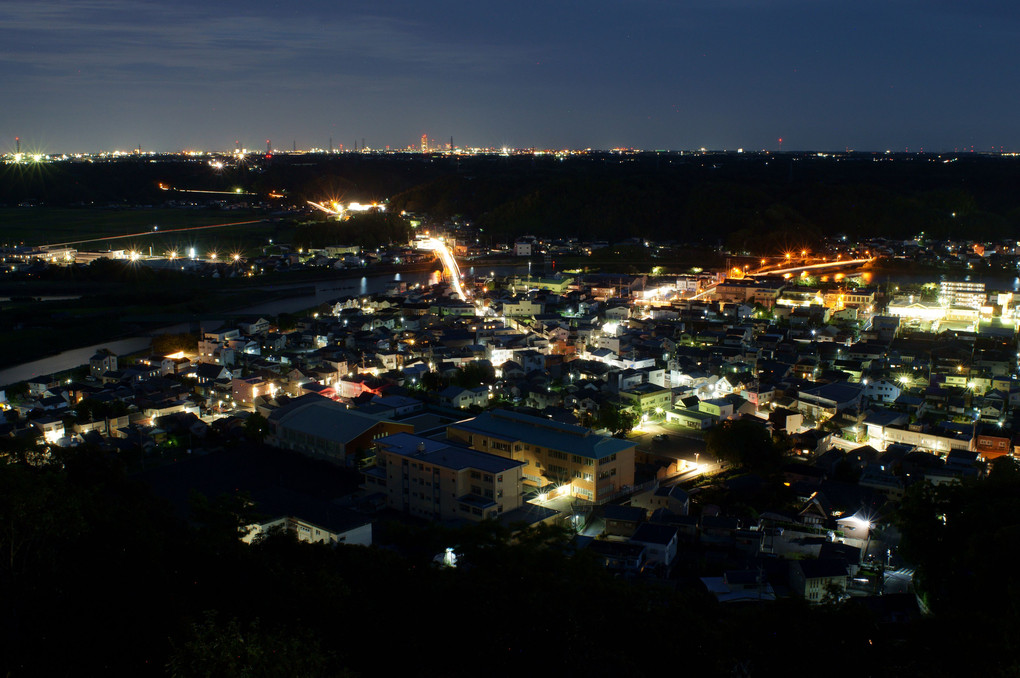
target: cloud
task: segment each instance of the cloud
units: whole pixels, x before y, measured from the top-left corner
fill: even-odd
[[[304,86],[310,77],[386,77],[400,72],[439,72],[478,76],[529,61],[533,50],[527,46],[490,44],[454,36],[443,38],[428,26],[408,20],[372,14],[314,16],[311,12],[278,16],[256,12],[235,16],[197,7],[119,0],[85,0],[81,2],[26,2],[17,0],[0,4],[0,24],[7,26],[9,36],[0,47],[0,62],[12,68],[15,77],[60,86],[69,83],[139,85],[154,79],[184,83],[224,79],[236,84],[264,83],[271,77],[281,85],[296,79]]]

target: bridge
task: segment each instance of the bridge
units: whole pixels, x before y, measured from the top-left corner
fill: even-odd
[[[447,277],[456,294],[463,300],[467,300],[468,296],[461,282],[462,275],[455,258],[449,248],[441,238],[431,237],[419,237],[416,241],[416,247],[421,250],[434,251],[439,258],[443,265]]]
[[[808,264],[778,269],[761,268],[756,271],[743,273],[745,277],[753,277],[763,275],[791,275],[803,272],[863,265],[874,261],[874,257],[845,260],[837,260],[814,264]],[[717,283],[697,294],[687,298],[689,300],[699,300],[714,293]]]

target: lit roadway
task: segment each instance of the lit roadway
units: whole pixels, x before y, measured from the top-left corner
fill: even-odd
[[[458,265],[452,253],[447,245],[440,238],[430,238],[418,241],[417,245],[418,249],[429,250],[436,252],[443,264],[454,290],[460,297],[463,301],[467,299],[467,295],[461,283],[461,273]]]

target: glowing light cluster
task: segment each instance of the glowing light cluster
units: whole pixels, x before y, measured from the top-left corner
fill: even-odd
[[[447,245],[440,238],[425,238],[417,241],[417,248],[424,250],[428,250],[436,252],[443,264],[455,292],[459,295],[461,299],[467,299],[467,295],[461,283],[461,273],[455,258]]]

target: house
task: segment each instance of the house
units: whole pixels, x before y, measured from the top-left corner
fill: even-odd
[[[489,392],[488,387],[482,386],[471,388],[465,388],[457,386],[450,386],[439,392],[440,403],[448,406],[462,409],[466,409],[472,406],[484,407],[488,404],[489,396]]]
[[[31,422],[40,432],[48,443],[55,443],[65,436],[65,429],[63,421],[61,418],[49,416],[34,418]]]
[[[627,390],[621,390],[619,394],[622,402],[629,406],[635,413],[644,414],[654,413],[661,414],[672,406],[672,390],[649,383],[642,383]]]
[[[1000,427],[993,427],[982,424],[974,441],[974,449],[986,462],[1011,453],[1012,449],[1012,443],[1011,436]]]
[[[50,375],[40,375],[40,376],[32,378],[27,381],[29,395],[34,396],[42,396],[47,393],[50,389],[55,389],[60,383]]]
[[[268,332],[271,326],[270,321],[261,317],[256,320],[252,321],[251,320],[238,322],[238,327],[241,332],[248,336],[264,334]]]
[[[680,407],[666,411],[666,421],[669,423],[675,423],[681,426],[701,430],[709,429],[717,420],[718,416],[692,408]]]
[[[108,349],[105,348],[98,351],[89,359],[90,375],[97,378],[101,377],[104,373],[118,370],[118,357]]]
[[[646,556],[647,548],[642,544],[631,542],[625,542],[602,540],[592,540],[588,545],[588,550],[597,555],[602,560],[603,564],[610,572],[628,574],[640,573],[646,565]]]
[[[424,403],[416,399],[404,396],[376,396],[371,403],[393,408],[394,416],[403,417],[424,411]]]
[[[611,536],[631,537],[637,528],[645,519],[646,514],[643,508],[613,504],[608,504],[602,507],[601,512],[606,524],[605,533]]]
[[[860,385],[847,382],[834,382],[801,390],[797,398],[797,408],[804,414],[814,419],[826,419],[848,410],[855,410],[860,408],[862,393],[862,389]]]
[[[657,488],[648,499],[649,506],[652,510],[661,509],[666,509],[672,514],[678,516],[688,516],[690,508],[690,497],[686,490],[678,485],[672,486],[665,486]]]
[[[789,565],[789,577],[791,589],[796,594],[813,604],[821,603],[830,591],[840,596],[846,589],[849,582],[849,570],[846,562],[842,559],[819,559],[817,560],[792,560]]]
[[[758,570],[728,570],[720,577],[702,577],[701,581],[711,594],[721,603],[735,603],[772,601],[776,600],[775,592],[762,571]]]
[[[247,526],[248,532],[242,539],[245,543],[251,543],[272,530],[281,529],[291,533],[300,541],[308,543],[321,543],[334,547],[341,545],[371,546],[373,541],[372,519],[347,508],[314,500],[302,494],[279,487],[257,489],[252,494],[259,515],[270,516],[263,521]]]
[[[211,363],[202,363],[196,366],[193,373],[197,383],[202,385],[206,384],[210,384],[219,380],[232,380],[232,375],[231,370],[225,366]]]
[[[236,403],[249,404],[253,403],[257,396],[269,394],[271,398],[275,390],[275,386],[259,377],[250,377],[245,379],[234,378],[231,383],[232,397]]]
[[[800,412],[783,408],[777,408],[769,414],[768,420],[773,424],[774,430],[781,431],[788,434],[792,434],[797,432],[803,424],[803,416]]]
[[[662,565],[667,571],[676,557],[678,545],[678,531],[676,527],[670,525],[645,522],[639,525],[631,537],[629,542],[643,545],[646,549],[646,560],[649,565]]]
[[[902,389],[895,382],[884,379],[870,380],[865,378],[860,381],[864,385],[863,396],[871,400],[886,403],[893,403],[902,393]]]

